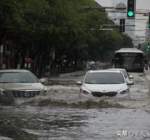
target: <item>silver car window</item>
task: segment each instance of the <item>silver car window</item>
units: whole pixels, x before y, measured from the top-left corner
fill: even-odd
[[[35,75],[29,72],[0,72],[0,83],[38,83],[39,82]]]

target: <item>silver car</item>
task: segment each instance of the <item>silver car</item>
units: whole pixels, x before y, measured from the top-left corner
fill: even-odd
[[[33,73],[27,70],[24,70],[11,69],[7,70],[0,70],[0,98],[5,97],[33,97],[40,94],[45,93],[47,91],[46,88]]]
[[[133,85],[134,84],[133,77],[132,75],[129,75],[127,71],[125,70],[127,69],[121,68],[111,68],[107,70],[111,70],[112,72],[112,70],[117,71],[119,71],[123,74],[128,85]]]

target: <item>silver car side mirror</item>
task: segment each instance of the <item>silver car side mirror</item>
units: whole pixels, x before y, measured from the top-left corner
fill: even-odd
[[[133,76],[131,75],[129,75],[129,79],[133,79]]]
[[[47,81],[47,79],[45,78],[41,78],[39,81],[43,84],[45,84]]]

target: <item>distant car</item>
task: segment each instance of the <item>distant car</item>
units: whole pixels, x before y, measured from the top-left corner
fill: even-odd
[[[10,97],[8,96],[15,97],[33,97],[37,95],[39,95],[46,92],[47,91],[46,88],[33,73],[27,70],[10,69],[8,70],[0,70],[0,97],[3,96]]]
[[[96,68],[96,62],[94,61],[88,61],[86,65],[86,69],[89,70],[95,70]]]
[[[118,70],[121,71],[124,76],[127,83],[127,84],[132,85],[134,84],[134,81],[130,79],[133,79],[133,76],[128,74],[129,73],[125,70],[127,69],[119,68],[112,68],[107,70],[111,70],[118,71]]]
[[[120,71],[108,70],[96,70],[92,71],[88,71],[85,76],[82,83],[80,91],[81,96],[82,95],[91,95],[96,97],[107,96],[114,96],[118,94],[124,94],[129,93],[129,88],[127,84],[124,76],[123,75]]]

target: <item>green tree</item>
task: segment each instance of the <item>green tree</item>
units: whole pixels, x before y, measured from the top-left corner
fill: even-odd
[[[108,19],[107,15],[101,6],[100,6],[93,0],[78,0],[80,1],[72,0],[21,0],[0,0],[0,45],[2,44],[12,48],[11,51],[11,56],[13,59],[14,65],[10,66],[12,68],[16,68],[17,64],[19,63],[23,69],[24,65],[24,57],[31,57],[33,61],[32,70],[37,73],[41,74],[45,72],[47,66],[49,69],[49,71],[62,71],[67,68],[70,70],[72,69],[76,69],[80,66],[82,66],[82,62],[86,61],[90,59],[97,60],[105,60],[107,61],[111,58],[105,57],[110,55],[116,49],[126,46],[132,46],[131,39],[127,36],[121,34],[115,29],[112,31],[101,31],[99,28],[105,24],[114,25],[112,21]]]

